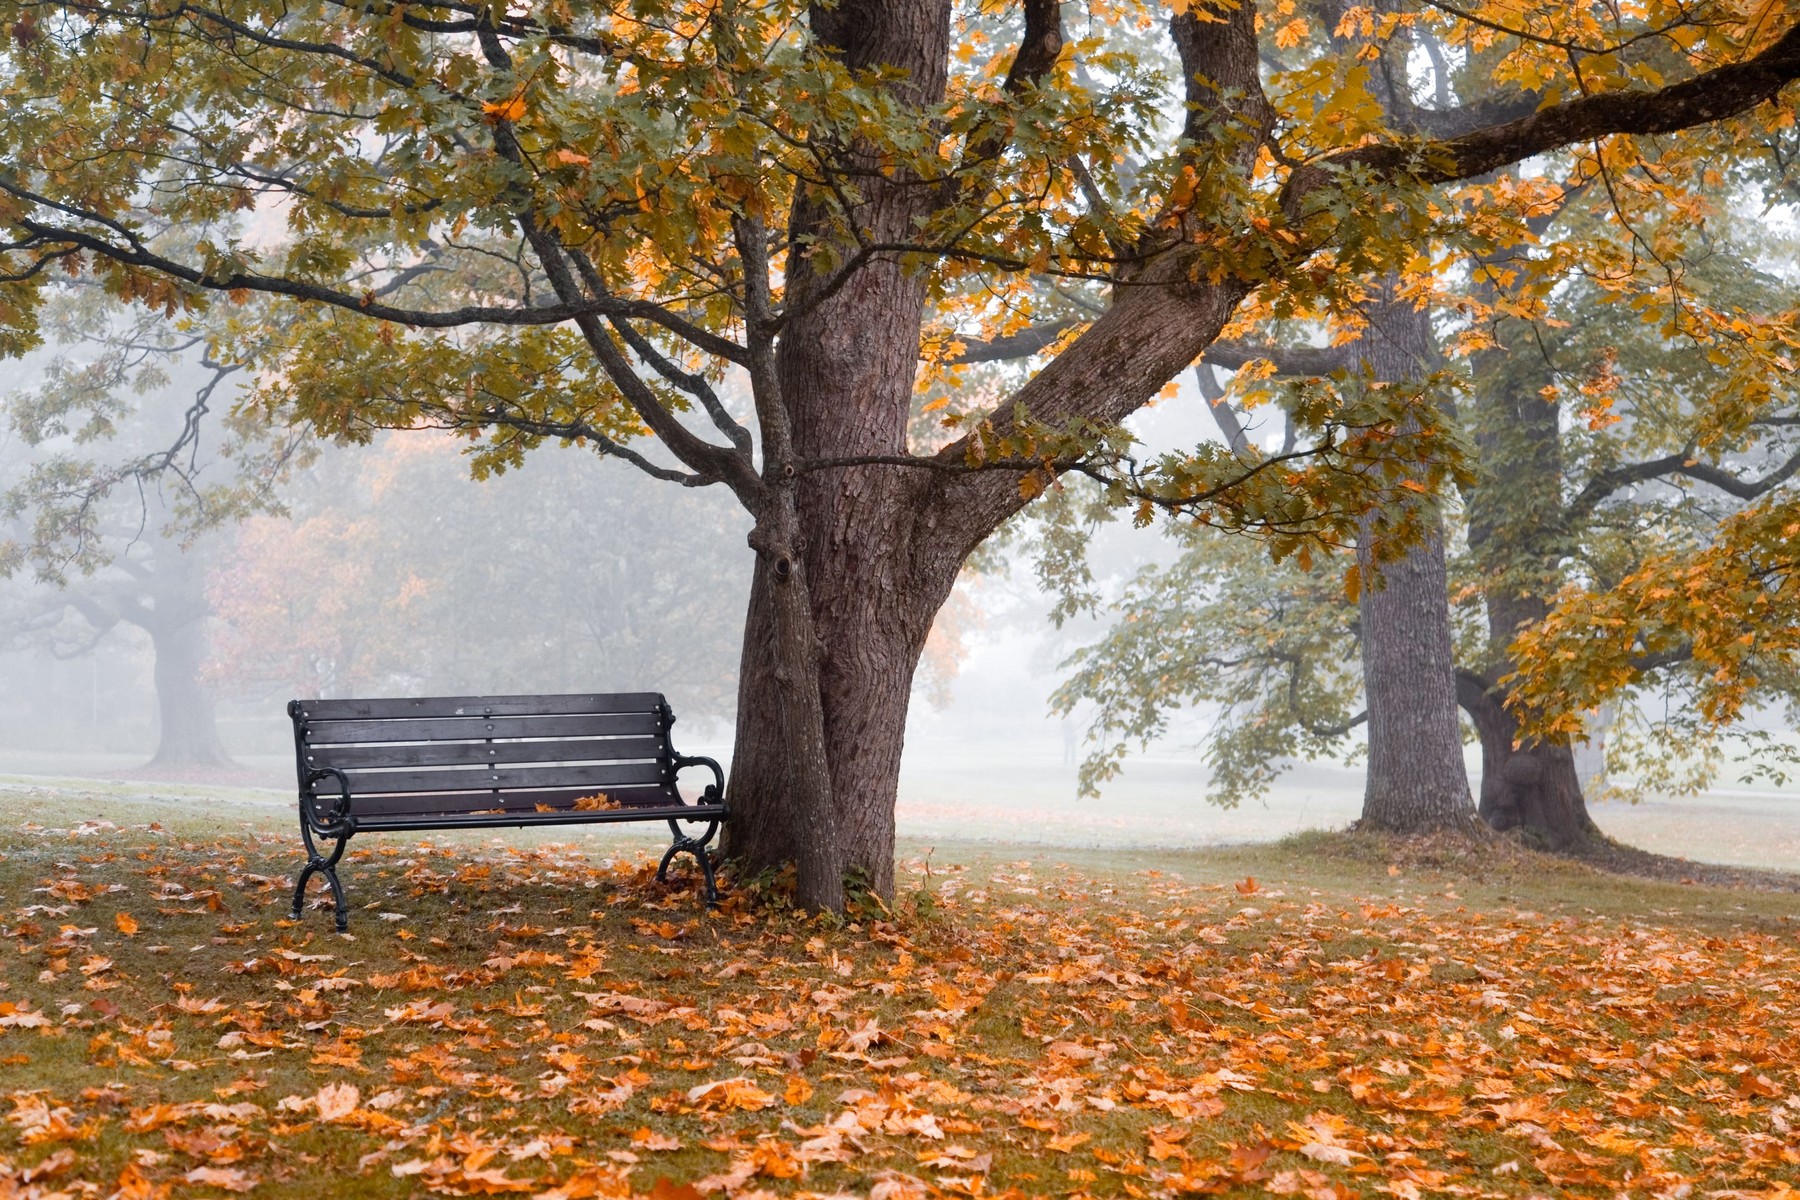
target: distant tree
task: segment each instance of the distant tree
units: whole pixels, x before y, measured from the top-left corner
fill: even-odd
[[[202,444],[203,420],[211,406],[226,407],[236,368],[206,358],[203,338],[141,312],[129,323],[91,287],[73,286],[60,293],[44,316],[53,340],[24,381],[0,395],[0,426],[15,439],[0,460],[0,517],[9,536],[0,541],[0,576],[13,576],[17,601],[0,620],[0,636],[15,645],[40,646],[63,658],[92,652],[123,626],[146,633],[153,649],[159,739],[152,766],[208,769],[230,765],[201,672],[208,655],[209,613],[205,580],[216,539],[206,531],[271,501],[261,477],[221,458],[221,446]],[[265,445],[241,457],[247,460],[270,451]]]
[[[1800,393],[1791,377],[1744,371],[1761,354],[1704,331],[1715,318],[1753,338],[1792,338],[1791,283],[1760,270],[1729,239],[1734,221],[1725,213],[1706,231],[1688,231],[1710,249],[1687,266],[1684,294],[1693,323],[1671,332],[1663,309],[1623,282],[1565,282],[1536,317],[1489,291],[1457,405],[1475,454],[1462,491],[1464,532],[1448,571],[1459,609],[1454,630],[1456,695],[1482,746],[1481,816],[1497,829],[1523,828],[1543,845],[1582,851],[1597,843],[1571,749],[1596,706],[1611,702],[1622,725],[1609,740],[1613,763],[1648,786],[1683,790],[1704,785],[1711,772],[1692,760],[1725,732],[1754,741],[1774,773],[1778,744],[1734,722],[1756,703],[1790,704],[1796,693],[1794,613],[1778,559],[1748,553],[1777,521],[1792,525],[1800,458]],[[1267,558],[1201,527],[1179,531],[1183,551],[1170,567],[1143,572],[1116,595],[1111,630],[1078,654],[1056,701],[1065,709],[1085,700],[1098,705],[1096,748],[1081,776],[1090,791],[1117,771],[1130,744],[1161,736],[1173,711],[1195,703],[1218,707],[1208,751],[1215,799],[1229,804],[1262,791],[1292,758],[1343,752],[1350,731],[1366,721],[1366,696],[1350,665],[1371,660],[1366,615],[1335,582]],[[1223,437],[1252,418],[1218,393]],[[1066,589],[1093,586],[1065,561],[1052,577]],[[1654,719],[1645,725],[1632,698],[1658,696]],[[1322,365],[1298,354],[1289,367]]]

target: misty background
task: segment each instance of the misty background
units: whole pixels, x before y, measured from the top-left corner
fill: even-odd
[[[751,560],[745,515],[724,490],[674,488],[575,448],[543,445],[499,477],[471,481],[459,441],[435,431],[378,434],[368,446],[325,448],[281,484],[278,510],[237,514],[192,538],[164,536],[185,500],[235,468],[215,457],[225,435],[205,428],[197,445],[183,447],[189,477],[140,488],[128,480],[105,498],[103,566],[53,587],[23,570],[0,582],[0,775],[19,782],[50,778],[98,780],[178,799],[228,790],[239,799],[289,805],[295,778],[287,702],[292,697],[662,690],[675,708],[677,747],[729,762],[737,663]],[[1265,800],[1228,810],[1206,803],[1208,711],[1187,710],[1095,799],[1076,796],[1076,759],[1087,752],[1083,715],[1052,717],[1049,702],[1071,652],[1103,631],[1093,618],[1052,627],[1049,597],[1036,581],[1028,529],[984,553],[947,605],[925,654],[909,723],[898,818],[902,837],[994,840],[1075,847],[1182,846],[1264,840],[1311,828],[1344,827],[1360,812],[1363,782],[1357,762],[1294,762]],[[1647,849],[1726,863],[1785,867],[1800,857],[1800,817],[1777,786],[1743,783],[1730,763],[1707,794],[1620,804],[1589,791],[1595,819],[1606,832]],[[110,413],[103,446],[74,426],[30,447],[13,434],[0,447],[0,483],[12,488],[37,464],[154,453],[175,435],[206,373],[192,362],[146,381],[131,407]],[[1190,373],[1175,394],[1132,418],[1132,428],[1151,451],[1220,436]],[[1158,529],[1104,526],[1089,549],[1103,592],[1177,549]],[[0,364],[4,401],[16,410],[103,360],[73,355]],[[1479,788],[1479,755],[1468,747],[1471,782]]]

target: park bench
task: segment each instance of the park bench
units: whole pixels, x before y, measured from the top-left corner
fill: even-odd
[[[308,881],[323,874],[334,898],[337,930],[347,930],[348,908],[336,868],[353,836],[364,833],[667,820],[674,839],[656,871],[660,882],[677,853],[691,854],[702,869],[707,904],[718,903],[709,843],[728,816],[722,769],[710,758],[677,755],[670,742],[673,712],[659,693],[391,699],[293,700],[288,707],[295,738],[301,832],[308,858],[294,890],[292,916],[299,920]],[[685,801],[677,786],[677,773],[687,767],[706,767],[714,777],[696,802]],[[698,838],[684,833],[681,822],[707,824]],[[320,853],[321,842],[336,842],[328,855]]]

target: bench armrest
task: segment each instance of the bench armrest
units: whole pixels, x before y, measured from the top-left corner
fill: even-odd
[[[721,767],[716,761],[708,757],[675,755],[672,760],[675,773],[687,767],[702,766],[710,770],[714,777],[714,782],[707,786],[702,796],[702,803],[724,803],[725,778]]]
[[[302,816],[315,832],[324,837],[334,838],[347,836],[355,832],[355,820],[351,811],[352,801],[348,779],[338,768],[317,768],[308,772],[304,780],[301,795]],[[333,780],[340,791],[331,811],[323,821],[317,816],[316,807],[319,798],[314,791],[314,784],[327,779]]]

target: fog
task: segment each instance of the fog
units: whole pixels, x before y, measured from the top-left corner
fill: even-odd
[[[676,745],[730,762],[735,683],[750,565],[746,517],[723,488],[680,489],[578,449],[545,444],[501,476],[472,481],[462,443],[439,431],[380,434],[367,446],[327,448],[278,487],[278,510],[242,513],[193,538],[168,530],[183,499],[178,486],[116,488],[108,497],[101,565],[58,589],[21,570],[0,586],[0,774],[16,782],[98,778],[159,795],[219,786],[274,802],[293,791],[292,731],[284,707],[291,697],[634,690],[664,691],[677,712]],[[903,839],[991,839],[1054,846],[1185,846],[1260,840],[1353,822],[1363,798],[1356,762],[1295,762],[1263,801],[1225,810],[1206,802],[1208,711],[1183,712],[1097,798],[1077,796],[1075,757],[1086,753],[1084,715],[1053,717],[1049,703],[1069,653],[1104,627],[1088,618],[1054,629],[1023,537],[959,584],[926,657],[911,709],[898,818]],[[1746,864],[1783,865],[1800,849],[1800,823],[1776,788],[1737,786],[1729,769],[1707,796],[1593,805],[1605,830],[1646,848]],[[1148,450],[1189,446],[1218,432],[1190,376],[1175,394],[1132,420]],[[1173,552],[1161,532],[1114,521],[1088,548],[1103,589]],[[197,377],[180,372],[148,396],[95,458],[171,437]],[[84,449],[67,436],[31,448],[15,437],[0,449],[9,488],[35,463]],[[236,468],[216,457],[223,437],[212,428],[189,454],[201,488]],[[5,395],[14,402],[41,394],[45,368],[41,359],[6,366]],[[1470,776],[1478,784],[1479,756],[1469,747]]]

